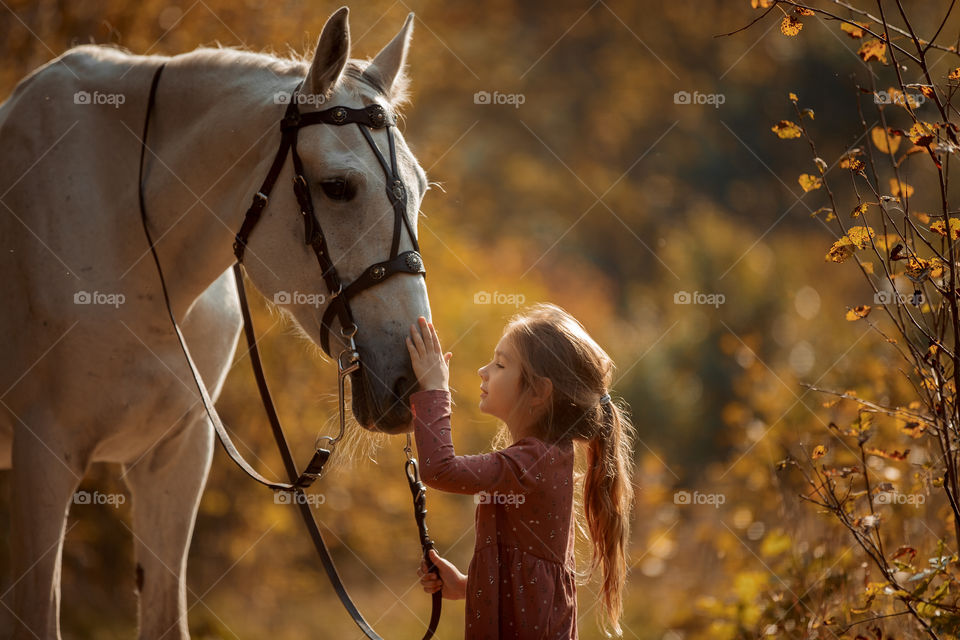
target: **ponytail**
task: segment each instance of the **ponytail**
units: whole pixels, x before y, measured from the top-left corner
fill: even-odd
[[[613,401],[598,404],[597,429],[587,442],[587,469],[584,482],[583,497],[585,517],[593,551],[590,574],[601,568],[602,575],[601,598],[606,619],[616,636],[622,635],[620,621],[623,611],[623,593],[627,569],[626,547],[629,539],[630,519],[634,493],[632,484],[633,468],[632,458],[634,429],[629,419]]]

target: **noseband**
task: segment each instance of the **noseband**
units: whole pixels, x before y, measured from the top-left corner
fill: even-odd
[[[407,193],[397,168],[393,118],[378,103],[359,109],[337,106],[321,111],[301,114],[297,106],[300,84],[294,91],[280,125],[282,141],[266,178],[255,194],[233,245],[237,261],[233,266],[249,352],[259,392],[290,481],[286,483],[268,480],[253,468],[240,454],[219,417],[188,348],[173,311],[158,255],[147,223],[143,174],[147,135],[158,84],[165,63],[155,71],[149,94],[141,142],[138,189],[141,222],[156,266],[167,311],[207,414],[224,449],[234,462],[253,479],[276,491],[289,492],[303,519],[332,586],[347,612],[365,635],[372,640],[381,640],[353,603],[336,569],[304,492],[322,473],[336,443],[342,438],[345,428],[345,378],[362,366],[355,339],[358,328],[354,321],[349,302],[356,295],[398,273],[425,274],[418,243],[406,215]],[[321,348],[331,356],[329,341],[330,323],[337,314],[345,347],[337,357],[340,432],[336,437],[319,438],[313,456],[303,472],[299,472],[281,425],[266,382],[244,288],[241,267],[249,237],[261,216],[289,152],[292,157],[294,172],[293,187],[305,225],[305,243],[313,249],[331,298],[321,320]],[[387,196],[394,210],[394,232],[389,259],[369,266],[356,280],[344,287],[329,254],[325,236],[316,216],[302,161],[297,150],[298,131],[303,127],[318,124],[340,126],[356,123],[384,170]],[[405,473],[411,491],[423,558],[430,571],[439,574],[428,552],[435,547],[426,527],[426,488],[420,478],[417,460],[411,454],[411,435],[407,434]],[[433,593],[430,619],[423,640],[431,639],[438,625],[442,605],[441,590]],[[390,158],[388,163],[373,139],[370,129],[386,128]],[[401,225],[405,226],[415,250],[399,253]],[[326,447],[318,446],[322,439],[329,441]]]
[[[317,112],[299,113],[300,84],[292,94],[285,114],[281,121],[281,142],[273,163],[263,183],[254,196],[233,246],[238,263],[242,263],[250,234],[258,222],[289,153],[292,157],[294,171],[293,188],[305,226],[304,240],[314,251],[331,298],[321,320],[321,348],[330,357],[329,336],[331,322],[335,314],[339,317],[342,335],[354,349],[353,334],[357,331],[349,301],[358,294],[398,273],[425,274],[418,243],[407,216],[407,191],[398,171],[394,135],[395,119],[379,104],[372,104],[360,109],[338,106]],[[345,288],[330,257],[325,236],[315,213],[309,186],[297,147],[298,133],[304,127],[318,124],[337,126],[356,124],[374,153],[384,171],[387,197],[394,211],[394,225],[391,249],[388,260],[371,265],[355,280]],[[384,128],[387,134],[389,146],[389,163],[384,156],[369,131]],[[415,250],[398,253],[402,228],[406,229]]]

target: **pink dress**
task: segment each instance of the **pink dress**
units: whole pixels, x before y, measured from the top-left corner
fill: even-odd
[[[476,548],[467,573],[465,638],[489,640],[495,638],[577,639],[573,504],[573,444],[569,440],[553,446],[533,437],[525,437],[503,450],[481,455],[455,456],[451,436],[451,397],[448,390],[428,390],[413,393],[411,399],[422,480],[430,487],[447,492],[474,494],[478,504],[476,511]]]

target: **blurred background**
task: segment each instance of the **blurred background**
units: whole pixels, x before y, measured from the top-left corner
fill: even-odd
[[[478,368],[486,363],[507,319],[526,303],[552,301],[573,313],[618,363],[613,393],[631,405],[638,429],[636,505],[623,633],[629,638],[660,639],[759,637],[773,628],[783,637],[805,637],[838,598],[851,597],[866,579],[861,559],[836,524],[797,499],[802,479],[776,467],[784,456],[825,439],[834,409],[802,383],[889,397],[898,394],[894,356],[865,324],[845,321],[845,308],[872,301],[872,293],[852,266],[824,262],[836,229],[814,212],[824,204],[821,192],[804,193],[795,176],[815,169],[804,140],[779,140],[770,126],[795,117],[789,91],[817,115],[806,122],[829,166],[849,147],[866,144],[857,116],[855,83],[892,85],[893,69],[864,63],[856,54],[860,44],[831,23],[810,18],[797,38],[781,35],[778,10],[743,32],[722,38],[760,15],[749,0],[454,2],[370,0],[350,6],[354,58],[372,57],[398,31],[408,11],[417,13],[411,55],[412,99],[401,124],[405,138],[435,185],[423,202],[420,234],[434,319],[445,348],[453,351],[454,438],[458,453],[488,452],[498,423],[477,411]],[[238,472],[218,446],[194,533],[189,562],[190,628],[195,638],[361,637],[335,598],[295,511]],[[104,42],[138,53],[173,54],[219,45],[286,54],[311,52],[326,19],[340,3],[254,0],[118,1],[4,0],[0,9],[0,96],[5,98],[24,75],[75,45]],[[429,612],[429,598],[417,586],[418,546],[399,437],[381,439],[315,485],[326,501],[317,511],[341,572],[364,614],[385,636],[418,638]],[[137,624],[129,500],[126,505],[74,505],[63,560],[64,638],[129,638]],[[318,431],[331,432],[336,415],[335,365],[320,358],[258,295],[254,301],[269,379],[302,465]],[[281,469],[246,359],[238,357],[218,404],[224,418],[270,470]],[[473,499],[429,492],[429,527],[442,553],[465,571],[473,549]],[[932,502],[894,514],[902,533],[933,539],[942,505]],[[579,587],[581,638],[598,638],[596,582]],[[82,489],[125,493],[116,465],[95,465]],[[934,32],[947,2],[910,3],[911,15],[922,34]],[[463,602],[446,602],[438,638],[462,636]],[[9,474],[0,474],[0,535],[9,539]],[[2,602],[12,606],[10,558],[0,560]],[[945,52],[934,67],[941,76],[959,63]],[[682,492],[714,496],[707,503],[683,502]],[[950,45],[960,24],[951,18],[943,33]],[[589,548],[580,541],[578,560],[586,568]],[[855,204],[840,185],[840,200]]]

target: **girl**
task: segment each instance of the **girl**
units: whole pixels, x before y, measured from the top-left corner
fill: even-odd
[[[587,469],[583,489],[584,509],[593,555],[589,573],[602,568],[601,608],[613,632],[621,636],[622,594],[627,568],[626,547],[633,496],[631,481],[633,428],[626,414],[607,394],[615,364],[572,316],[553,304],[538,304],[510,319],[494,352],[493,360],[478,371],[481,379],[479,409],[502,420],[513,444],[485,455],[455,456],[451,438],[451,398],[448,386],[450,353],[444,354],[434,327],[421,316],[405,339],[420,389],[410,397],[423,481],[431,488],[476,496],[476,548],[466,575],[431,550],[439,578],[422,564],[418,574],[425,592],[441,591],[446,599],[466,598],[465,638],[577,638],[576,576],[574,553],[574,441],[586,446]]]

